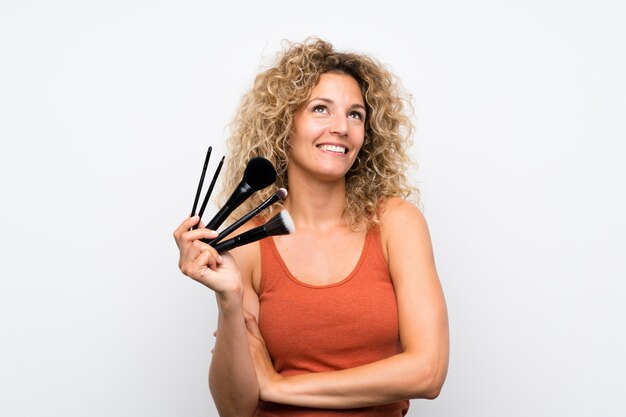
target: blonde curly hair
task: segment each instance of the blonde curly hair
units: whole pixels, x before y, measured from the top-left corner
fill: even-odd
[[[322,73],[342,73],[352,76],[360,87],[366,107],[364,143],[352,167],[346,175],[346,199],[344,213],[347,223],[355,230],[372,227],[378,224],[378,207],[384,198],[396,196],[413,199],[418,204],[419,191],[408,184],[405,172],[412,164],[406,150],[412,144],[411,137],[413,126],[408,116],[411,107],[396,78],[378,62],[367,56],[357,54],[336,52],[331,44],[317,38],[310,38],[301,43],[287,43],[284,52],[278,55],[274,65],[257,76],[250,91],[245,94],[230,126],[231,133],[228,143],[228,155],[220,199],[223,203],[241,179],[247,163],[252,157],[261,156],[271,161],[277,170],[278,177],[276,186],[288,188],[287,171],[290,149],[290,141],[295,113],[307,100],[312,90],[317,84]],[[258,205],[272,194],[276,188],[270,187],[255,193],[230,218],[238,218]],[[268,218],[281,209],[277,203],[263,214]]]

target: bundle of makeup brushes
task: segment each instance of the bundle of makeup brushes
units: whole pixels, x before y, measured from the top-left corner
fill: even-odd
[[[281,188],[257,207],[221,231],[215,239],[203,241],[214,247],[218,252],[222,253],[237,247],[271,236],[293,233],[295,229],[292,219],[287,210],[283,210],[264,224],[227,240],[222,240],[259,213],[279,201],[283,202],[287,195],[287,190]],[[256,157],[250,160],[245,169],[242,179],[224,205],[209,222],[206,227],[213,230],[217,230],[233,211],[249,198],[252,194],[273,184],[276,180],[277,176],[275,168],[266,158]],[[204,181],[212,150],[209,146],[205,159],[190,217],[195,215],[197,206]],[[199,211],[197,214],[202,218],[223,164],[225,158],[222,157],[214,174]]]

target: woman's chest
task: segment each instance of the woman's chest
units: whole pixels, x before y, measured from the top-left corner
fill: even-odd
[[[293,276],[302,282],[311,285],[327,285],[340,282],[353,272],[363,255],[366,237],[365,231],[364,233],[338,234],[321,239],[314,236],[300,236],[296,239],[275,239],[276,247],[283,261]]]

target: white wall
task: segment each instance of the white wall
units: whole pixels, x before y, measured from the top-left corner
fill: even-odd
[[[0,1],[0,175],[2,199],[0,206],[0,416],[197,416],[216,415],[205,384],[217,309],[207,289],[181,276],[171,232],[190,209],[206,145],[215,146],[212,168],[223,151],[224,128],[262,60],[278,51],[281,39],[301,40],[319,34],[339,47],[370,53],[390,65],[414,95],[418,128],[414,153],[421,166],[418,176],[450,313],[452,348],[449,376],[442,395],[435,402],[413,401],[410,416],[561,416],[617,415],[626,408],[623,390],[626,314],[625,198],[626,112],[625,6],[619,1],[547,1],[311,2],[233,2],[215,5],[205,1]]]

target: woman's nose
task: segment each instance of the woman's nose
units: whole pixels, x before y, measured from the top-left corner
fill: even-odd
[[[347,135],[348,131],[348,121],[346,117],[336,115],[333,119],[331,127],[331,133],[336,134],[343,136]]]

